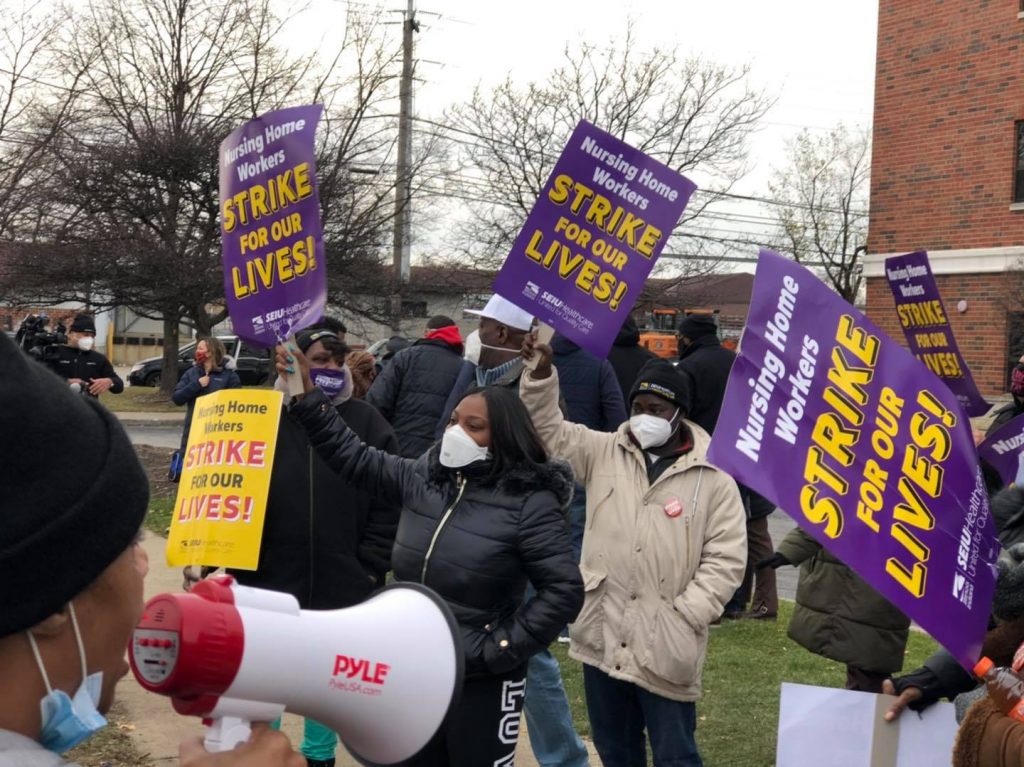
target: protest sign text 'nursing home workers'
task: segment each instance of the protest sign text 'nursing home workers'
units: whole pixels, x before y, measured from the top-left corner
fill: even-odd
[[[696,187],[690,180],[584,120],[576,127],[519,234],[493,287],[499,294],[597,356],[605,357]]]
[[[977,661],[988,620],[995,580],[995,561],[999,550],[971,431],[955,396],[933,373],[803,267],[770,251],[761,251],[748,320],[709,451],[709,460],[786,511],[812,536],[942,644],[968,669]]]
[[[321,105],[287,108],[263,115],[233,131],[220,145],[220,206],[225,294],[235,332],[244,339],[267,348],[321,319],[326,301],[326,271],[315,165],[315,131],[323,109]]]
[[[264,389],[224,389],[197,399],[166,548],[167,561],[170,566],[204,565],[253,570],[257,569],[283,396],[280,392]]]
[[[890,257],[885,260],[885,271],[895,302],[897,314],[911,353],[947,384],[969,417],[981,416],[988,412],[990,404],[983,399],[958,348],[926,253],[920,251],[900,256]]]

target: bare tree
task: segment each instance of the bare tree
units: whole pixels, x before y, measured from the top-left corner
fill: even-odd
[[[321,129],[318,174],[328,267],[328,292],[331,305],[383,324],[394,324],[397,319],[391,295],[396,284],[389,269],[396,189],[397,121],[392,113],[401,71],[401,47],[380,16],[356,15],[350,17],[337,59],[332,64],[335,74],[318,89],[317,99],[325,104],[325,119]],[[425,131],[415,135],[411,169],[414,196],[421,201],[439,195],[439,181],[448,172],[445,142]],[[425,224],[429,217],[423,216],[416,223]]]
[[[218,142],[245,119],[288,103],[316,101],[325,104],[325,116],[318,134],[318,173],[328,264],[329,294],[333,305],[389,322],[393,306],[371,298],[390,294],[390,279],[385,267],[394,210],[396,123],[388,108],[397,88],[399,40],[382,29],[380,15],[351,14],[332,59],[292,61],[273,45],[282,24],[270,12],[267,0],[141,0],[128,4],[115,0],[96,0],[75,24],[75,35],[64,42],[68,65],[92,61],[83,81],[87,106],[51,147],[56,171],[48,192],[46,240],[72,248],[50,262],[29,263],[38,252],[15,248],[6,261],[15,262],[21,296],[46,294],[52,299],[86,300],[94,307],[124,305],[145,316],[164,319],[166,365],[174,358],[179,323],[184,318],[204,333],[225,316],[220,258],[217,161]],[[444,168],[436,137],[421,136],[416,155],[416,192]]]
[[[300,70],[271,45],[277,24],[265,0],[143,0],[127,3],[116,0],[96,0],[74,19],[72,30],[64,37],[62,59],[67,69],[83,71],[82,86],[88,105],[53,146],[59,172],[50,190],[59,207],[51,234],[55,242],[76,244],[82,254],[94,257],[77,275],[77,290],[87,291],[93,304],[121,304],[164,321],[164,369],[175,369],[179,323],[186,317],[203,333],[225,316],[223,310],[210,312],[211,306],[222,294],[219,258],[217,151],[220,140],[257,109],[278,107],[296,89]],[[168,393],[176,382],[168,376],[161,386]]]
[[[68,86],[42,94],[37,86],[39,82],[55,75],[54,54],[59,45],[59,32],[68,19],[62,11],[42,12],[24,5],[20,11],[0,3],[0,240],[29,239],[35,235],[38,219],[31,214],[38,206],[46,169],[44,159],[50,145],[72,117],[78,99],[82,72],[81,66],[61,71]]]
[[[460,232],[464,253],[478,264],[492,266],[502,262],[574,127],[584,118],[681,173],[698,174],[703,183],[724,191],[745,172],[748,137],[770,105],[768,97],[746,85],[747,68],[734,69],[697,58],[684,58],[675,50],[652,49],[638,55],[631,28],[619,47],[602,48],[586,44],[575,50],[566,49],[564,64],[551,73],[546,81],[519,86],[510,78],[489,93],[478,88],[470,101],[451,110],[447,117],[463,164],[459,193],[467,198],[465,222]],[[686,227],[681,227],[669,249],[706,253],[716,240],[707,236],[686,241]],[[693,198],[680,224],[693,223],[716,197],[706,194]]]
[[[370,125],[372,113],[385,98],[393,55],[372,44],[373,23],[351,22],[333,60],[291,59],[275,46],[283,22],[270,13],[269,0],[147,0],[96,0],[76,22],[74,36],[67,39],[65,56],[73,64],[91,60],[84,82],[90,107],[63,136],[53,150],[61,172],[51,191],[60,206],[49,235],[55,242],[76,244],[84,259],[74,275],[53,273],[50,288],[81,298],[87,292],[93,305],[127,305],[142,315],[163,318],[165,367],[175,358],[179,322],[186,318],[202,333],[224,318],[218,210],[217,149],[222,138],[246,119],[293,102],[324,101],[328,110],[321,136],[321,198],[333,272],[363,275],[368,270],[351,252],[371,260],[379,235],[375,228],[388,229],[378,211],[390,211],[393,182],[385,172],[391,143],[386,124]],[[352,178],[370,179],[372,184],[351,184]],[[352,280],[332,279],[347,286]]]
[[[779,248],[797,261],[821,271],[831,286],[846,300],[852,303],[856,301],[862,285],[861,257],[866,247],[868,219],[871,134],[862,130],[849,130],[841,124],[825,135],[814,137],[806,129],[790,141],[787,148],[788,162],[787,167],[775,171],[773,180],[769,185],[772,196],[787,205],[774,205],[771,210],[781,229]]]

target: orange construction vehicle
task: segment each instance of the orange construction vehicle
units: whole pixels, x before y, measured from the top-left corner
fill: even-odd
[[[676,309],[654,309],[646,328],[642,329],[640,335],[640,345],[660,357],[667,358],[675,358],[678,354],[678,346],[677,333],[680,311]]]
[[[718,318],[718,311],[710,309],[692,309],[682,310],[670,308],[656,308],[650,313],[646,328],[641,329],[640,336],[640,345],[660,357],[667,358],[674,358],[678,356],[678,330],[681,320],[687,316],[694,314],[710,314]],[[736,347],[734,342],[731,348]]]

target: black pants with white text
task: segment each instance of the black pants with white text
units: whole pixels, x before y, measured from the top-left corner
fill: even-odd
[[[525,692],[526,667],[522,667],[502,675],[473,678],[464,682],[460,697],[442,728],[424,749],[411,759],[402,763],[407,767],[505,767],[513,765]]]

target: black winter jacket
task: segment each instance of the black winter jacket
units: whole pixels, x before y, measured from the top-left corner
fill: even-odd
[[[620,330],[608,355],[607,359],[614,370],[622,392],[624,400],[627,399],[640,371],[649,360],[656,358],[655,354],[639,345],[639,331],[633,319],[629,317]],[[625,401],[627,414],[629,409],[629,402]]]
[[[600,359],[563,336],[556,334],[552,340],[553,362],[558,371],[560,391],[568,411],[568,418],[571,422],[581,424],[593,430],[608,432],[616,431],[626,419],[624,400],[613,369],[608,361]]]
[[[391,552],[401,507],[393,500],[377,498],[345,481],[317,455],[300,423],[286,410],[282,411],[257,571],[231,571],[242,585],[290,593],[298,599],[302,609],[335,609],[354,605],[365,599],[383,583],[390,566]],[[360,438],[377,449],[396,454],[398,445],[393,431],[381,415],[363,401],[351,399],[335,407]]]
[[[422,583],[435,590],[448,603],[461,629],[467,675],[501,674],[524,665],[531,655],[546,647],[566,624],[575,618],[583,602],[582,579],[571,550],[564,511],[574,486],[571,472],[565,464],[552,462],[537,466],[523,466],[490,481],[488,463],[477,464],[458,472],[440,466],[436,447],[416,461],[392,456],[364,445],[346,426],[319,391],[314,391],[292,406],[292,411],[305,428],[318,452],[342,477],[375,496],[404,504],[391,561],[397,579]],[[526,581],[532,582],[538,594],[523,604]]]
[[[438,339],[421,339],[411,347],[398,352],[373,382],[366,396],[366,401],[375,407],[392,425],[398,437],[401,455],[405,457],[419,457],[433,444],[435,429],[463,363],[462,355],[454,347]]]
[[[735,360],[735,353],[721,346],[719,339],[712,334],[696,338],[691,345],[680,352],[678,369],[690,375],[693,385],[693,407],[688,417],[712,435],[721,409],[729,373]]]
[[[113,383],[109,391],[113,393],[121,393],[124,388],[123,380],[118,376],[110,362],[105,356],[94,350],[86,351],[66,345],[57,345],[47,348],[44,352],[42,360],[51,370],[65,380],[76,379],[87,381],[109,377]],[[86,396],[92,396],[85,392]]]

